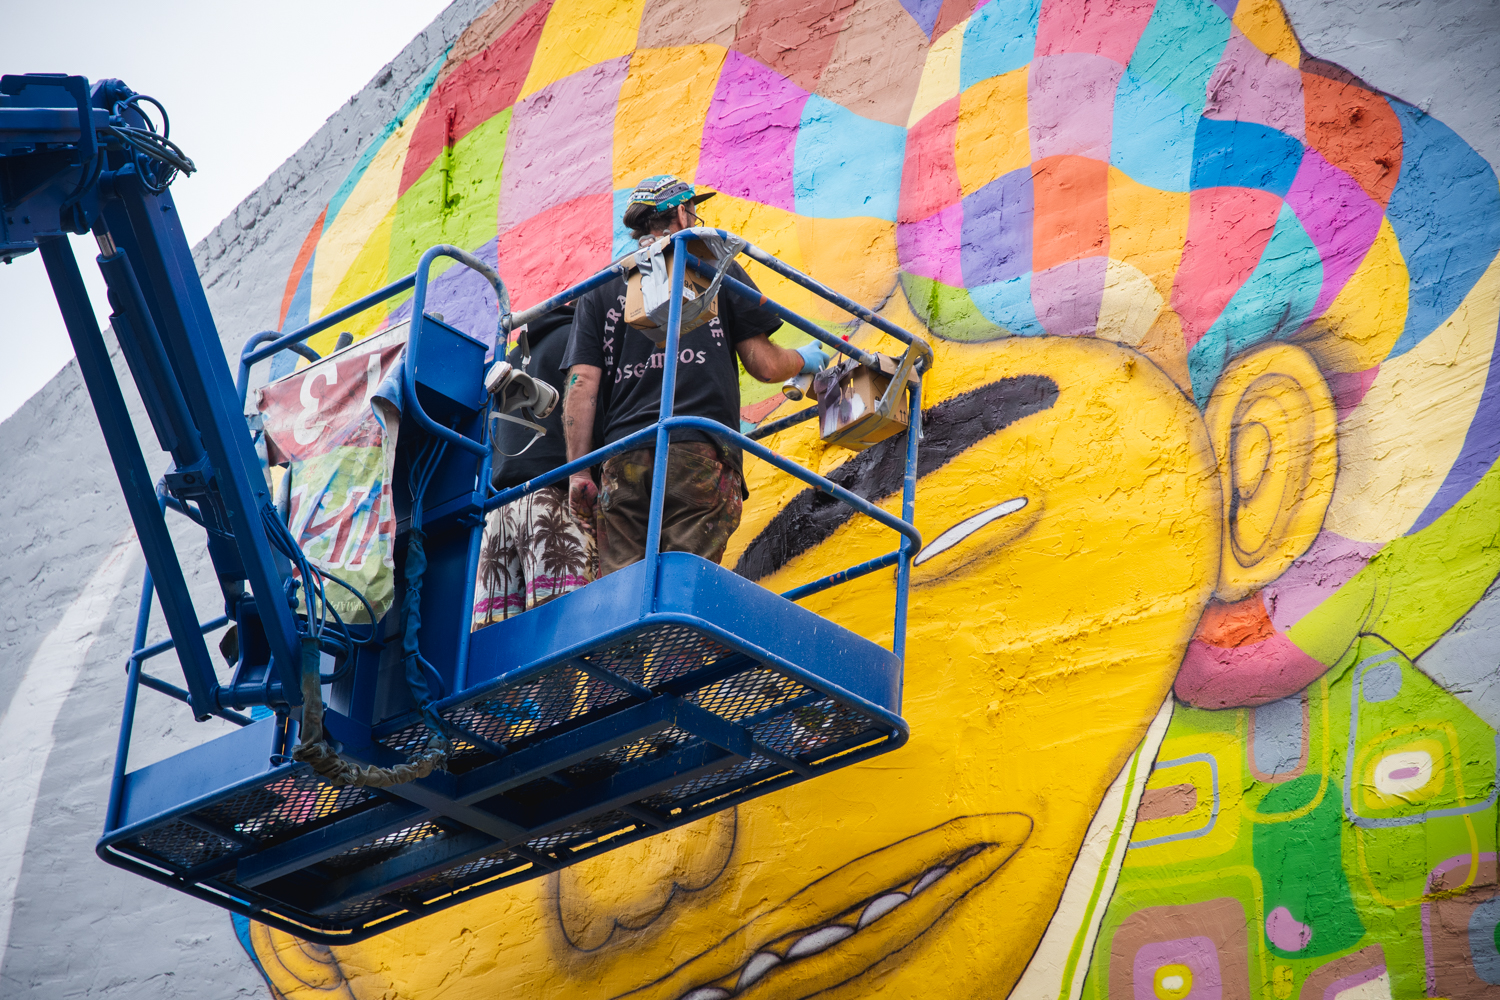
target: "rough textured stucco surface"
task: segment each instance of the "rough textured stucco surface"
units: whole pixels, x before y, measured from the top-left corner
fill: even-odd
[[[121,665],[128,648],[136,604],[137,561],[88,650],[81,674],[61,707],[29,830],[3,834],[24,839],[24,852],[0,977],[0,997],[266,997],[267,988],[221,911],[106,866],[91,851],[102,822],[121,688]],[[0,427],[0,450],[9,473],[0,483],[1,532],[9,552],[0,569],[0,705],[8,705],[39,648],[129,525],[76,365],[71,364]],[[749,55],[815,97],[787,88],[787,100],[836,102],[863,117],[870,150],[880,150],[885,126],[921,132],[922,118],[962,132],[968,119],[957,93],[959,66],[929,57],[920,73],[903,69],[940,34],[968,15],[962,4],[831,3],[812,27],[779,23],[774,2],[687,4],[671,0],[647,5],[639,46],[662,44],[731,47],[724,65]],[[521,4],[491,6],[481,0],[459,0],[283,165],[194,251],[230,356],[251,332],[279,326],[289,298],[287,279],[320,212],[450,44],[449,64],[479,56],[483,41],[525,24]],[[1318,2],[1289,0],[1284,6],[1303,49],[1441,119],[1491,164],[1500,164],[1500,7],[1490,3],[1443,0]],[[1354,932],[1341,905],[1350,886],[1314,866],[1286,866],[1283,881],[1265,889],[1265,914],[1247,914],[1209,903],[1152,924],[1145,868],[1179,848],[1148,841],[1125,867],[1118,910],[1105,923],[1119,961],[1089,981],[1095,995],[1129,996],[1127,957],[1153,954],[1164,969],[1174,955],[1158,948],[1164,934],[1224,941],[1247,925],[1264,931],[1281,955],[1306,953],[1307,896],[1330,902],[1315,915],[1339,942]],[[1246,769],[1285,781],[1259,808],[1307,814],[1283,839],[1256,840],[1254,862],[1316,842],[1338,854],[1339,810],[1296,771],[1315,726],[1358,726],[1313,687],[1308,698],[1274,700],[1242,714],[1257,739],[1244,759]],[[1492,648],[1500,588],[1492,588],[1480,605],[1415,663],[1443,684],[1479,689],[1474,710],[1494,726],[1493,666],[1475,668],[1476,658]],[[1244,736],[1178,728],[1162,758],[1162,780],[1117,783],[1100,811],[1141,802],[1141,823],[1166,823],[1204,786],[1188,761],[1172,779],[1167,759],[1214,753]],[[163,714],[142,716],[134,745],[138,764],[215,735],[169,705]],[[1377,998],[1376,957],[1358,951],[1296,983],[1305,997],[1335,986]],[[1274,635],[1309,607],[1307,591],[1269,591],[1258,615],[1224,616],[1225,633]],[[797,177],[725,168],[715,185],[767,204],[798,197]],[[362,965],[366,995],[427,995],[383,984],[408,982],[399,956]],[[491,962],[466,928],[452,939],[453,953],[423,963],[445,970]],[[1045,323],[1091,325],[1110,303],[1094,301],[1087,316],[1068,313],[1074,303],[1038,297]],[[1315,551],[1309,562],[1342,583],[1341,561],[1369,559],[1357,546]],[[609,198],[588,193],[560,207],[580,220],[609,212]],[[1278,1000],[1293,996],[1291,967],[1274,964],[1263,972]],[[826,228],[824,241],[883,247],[882,236]],[[605,54],[616,61],[596,85],[619,87],[628,45]],[[1100,77],[1084,58],[1073,75],[1055,77],[1071,88]],[[617,128],[611,100],[600,101],[597,125],[605,139]],[[711,142],[683,170],[713,171]],[[1091,861],[1106,849],[1092,830],[1079,855]],[[1059,190],[1086,189],[1089,176],[1059,174]],[[1031,80],[1034,102],[1050,99],[1046,72]],[[967,195],[981,182],[956,171],[954,191]],[[1067,235],[1080,246],[1103,237],[1082,228]],[[526,100],[533,85],[517,78],[510,101]],[[1078,247],[1060,244],[1048,250],[1068,264]],[[1483,986],[1464,980],[1450,995],[1478,995]],[[1495,882],[1493,856],[1471,876]],[[999,160],[1012,153],[992,137],[986,153]],[[200,564],[192,578],[198,595],[210,592]],[[711,115],[709,93],[684,98]],[[1248,200],[1225,206],[1225,213],[1247,213],[1256,207]],[[1305,589],[1322,599],[1333,587],[1315,580]],[[1141,236],[1142,253],[1162,252],[1149,233]],[[1190,379],[1186,364],[1168,374],[1181,386]],[[684,42],[680,25],[692,21],[699,34]],[[632,71],[670,73],[671,67],[635,66]],[[1097,362],[1084,350],[1076,361],[1080,369]],[[1370,649],[1371,672],[1388,661]],[[1266,240],[1274,239],[1275,212],[1266,221]],[[1230,976],[1237,967],[1231,959],[1214,973]],[[578,67],[610,60],[581,55]],[[14,751],[0,745],[0,768]],[[412,240],[431,234],[414,223]],[[1420,681],[1407,665],[1408,690]],[[1470,919],[1457,911],[1434,919]],[[1086,145],[1098,134],[1073,136]],[[443,982],[436,974],[412,982]],[[763,85],[747,75],[747,90]],[[1033,996],[1024,979],[1019,996]],[[1001,274],[1007,261],[989,262]]]
[[[224,912],[98,862],[92,847],[102,827],[121,698],[124,658],[130,647],[143,563],[136,556],[126,584],[90,650],[81,676],[57,718],[54,750],[43,775],[0,972],[0,997],[265,997],[265,982],[246,957]],[[113,543],[131,528],[76,362],[72,362],[0,427],[0,451],[12,473],[0,485],[1,528],[9,554],[0,567],[0,698],[7,705],[42,640],[56,625]],[[485,4],[459,0],[409,45],[195,248],[195,256],[229,356],[255,331],[276,327],[282,284],[308,227],[370,137],[382,129],[429,66]],[[134,762],[145,763],[217,734],[216,723],[198,725],[163,698],[155,715],[144,713],[134,741]],[[135,396],[128,395],[152,467],[164,465]],[[189,577],[201,609],[214,609],[201,560]]]

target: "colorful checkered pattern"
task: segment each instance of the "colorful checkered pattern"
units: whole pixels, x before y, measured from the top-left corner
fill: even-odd
[[[1007,336],[1099,336],[1145,352],[1202,406],[1229,357],[1262,340],[1293,339],[1315,353],[1345,417],[1385,384],[1423,385],[1434,369],[1417,348],[1470,298],[1500,250],[1500,189],[1488,164],[1440,122],[1302,53],[1275,0],[1172,0],[1084,3],[1067,0],[870,0],[827,16],[766,0],[688,15],[670,0],[542,0],[517,13],[498,8],[474,21],[361,158],[310,233],[286,286],[284,324],[299,325],[410,271],[427,245],[453,242],[496,262],[516,304],[527,305],[581,279],[633,244],[620,220],[642,177],[675,179],[719,192],[701,214],[864,302],[948,340],[981,341]],[[1485,394],[1488,348],[1477,347],[1474,378],[1449,381],[1409,431],[1420,435],[1424,419],[1500,425],[1500,393]],[[437,278],[430,306],[476,334],[493,328],[493,299],[482,283],[456,269]],[[1464,494],[1500,453],[1500,435],[1478,433],[1433,502],[1433,516]],[[767,294],[827,323],[842,319],[796,286],[770,275]],[[746,413],[758,420],[773,404],[768,390],[746,385]],[[402,317],[406,305],[366,313],[364,333]]]

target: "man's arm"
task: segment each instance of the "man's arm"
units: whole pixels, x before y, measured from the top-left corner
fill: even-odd
[[[827,355],[813,342],[799,351],[781,347],[772,343],[767,335],[758,335],[738,342],[735,347],[746,371],[759,381],[769,383],[780,382],[806,371],[816,371],[826,363]]]
[[[594,449],[593,432],[602,372],[600,367],[584,364],[576,364],[569,368],[565,383],[565,393],[563,401],[563,424],[567,458],[570,463]],[[570,501],[574,511],[581,518],[592,519],[597,489],[588,471],[578,471],[571,476],[569,486]]]

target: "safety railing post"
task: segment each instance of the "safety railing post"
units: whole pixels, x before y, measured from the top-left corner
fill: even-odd
[[[489,281],[499,300],[500,318],[497,322],[497,331],[503,329],[505,316],[509,313],[508,294],[495,269],[468,252],[449,245],[437,245],[428,249],[420,259],[414,277],[414,293],[412,301],[412,316],[408,332],[405,362],[402,367],[403,421],[409,418],[427,433],[470,452],[477,460],[489,456],[489,449],[479,442],[438,423],[423,409],[416,391],[416,369],[420,359],[420,348],[429,270],[437,256],[447,256],[475,270]]]
[[[918,451],[921,435],[921,383],[909,384],[909,418],[907,436],[907,451],[903,482],[902,521],[913,524],[918,463]],[[911,566],[917,547],[910,538],[903,536],[900,542],[900,556],[897,567],[895,616],[893,626],[893,653],[904,662],[904,655]]]
[[[106,812],[106,831],[118,827],[124,781],[133,729],[141,671],[141,652],[144,648],[148,632],[154,586],[149,566],[144,573],[131,654],[127,664],[127,684]]]
[[[657,578],[668,461],[670,430],[668,422],[673,415],[681,321],[683,287],[685,282],[686,248],[682,241],[674,237],[671,273],[671,282],[662,385],[653,469],[648,526],[644,557],[646,564],[646,591],[643,598],[643,615],[655,610],[657,590]]]

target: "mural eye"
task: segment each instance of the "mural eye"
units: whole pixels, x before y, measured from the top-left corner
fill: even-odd
[[[1020,510],[1026,506],[1029,501],[1024,497],[1018,497],[1003,502],[971,516],[943,532],[925,546],[914,560],[914,565],[919,565],[954,546],[978,530],[1005,516]]]

